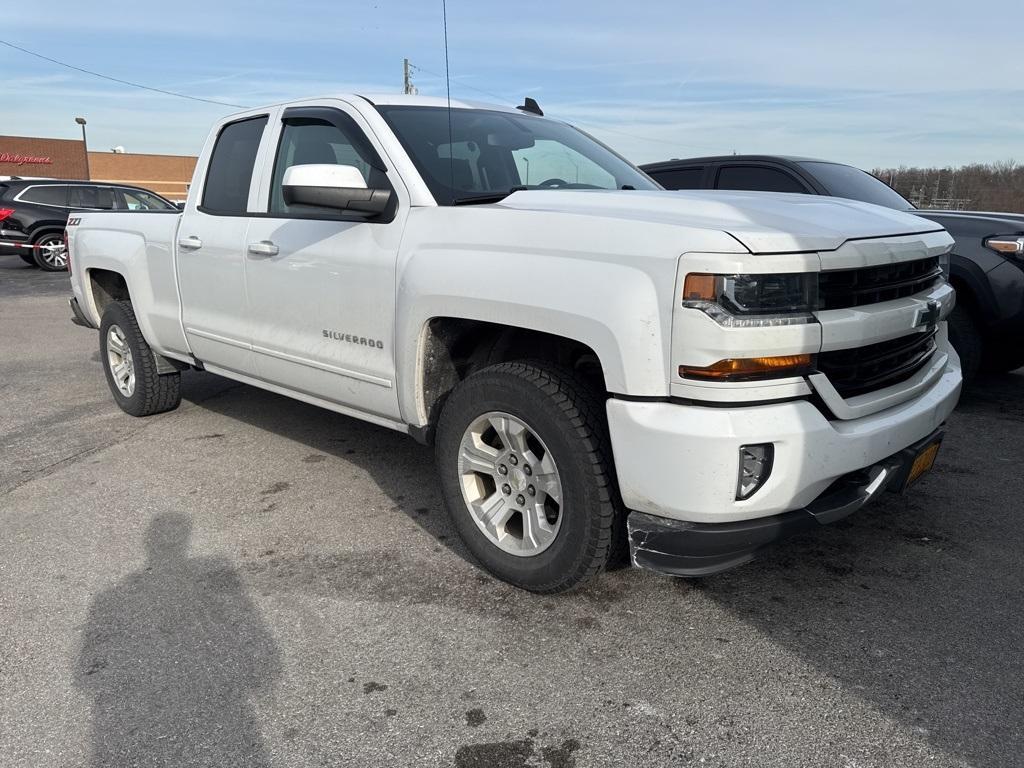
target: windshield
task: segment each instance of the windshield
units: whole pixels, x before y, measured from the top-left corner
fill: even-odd
[[[914,206],[893,189],[874,176],[854,167],[842,164],[823,162],[800,162],[799,164],[815,177],[826,189],[831,196],[846,198],[879,205],[898,210],[912,210]]]
[[[660,189],[647,176],[599,142],[571,126],[553,120],[498,111],[451,109],[451,135],[449,131],[449,112],[445,107],[400,106],[377,106],[410,156],[437,202],[442,205],[492,201],[519,189]]]

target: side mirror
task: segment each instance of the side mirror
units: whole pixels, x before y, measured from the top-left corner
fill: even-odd
[[[388,189],[368,189],[360,171],[355,166],[327,164],[294,165],[286,169],[282,182],[284,202],[289,205],[304,205],[370,215],[382,214],[389,204],[392,192]]]

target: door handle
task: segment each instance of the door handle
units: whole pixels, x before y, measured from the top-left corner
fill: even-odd
[[[196,250],[202,247],[202,242],[200,238],[194,235],[186,238],[180,238],[177,240],[177,244],[180,249],[187,250]]]
[[[279,249],[277,245],[270,241],[265,240],[263,241],[249,243],[248,248],[248,253],[255,256],[259,256],[270,257],[275,256],[279,253]]]

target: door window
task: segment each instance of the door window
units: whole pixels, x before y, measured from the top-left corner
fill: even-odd
[[[117,190],[120,206],[125,209],[134,211],[143,210],[171,210],[176,208],[166,201],[151,193],[141,190],[133,190],[121,188]]]
[[[108,187],[82,186],[71,186],[68,205],[73,208],[79,208],[103,210],[111,210],[115,208],[115,200],[113,190]]]
[[[700,189],[704,171],[704,167],[693,167],[649,172],[650,176],[668,190],[679,190]]]
[[[286,169],[296,165],[317,164],[346,165],[355,167],[361,174],[368,188],[385,189],[390,187],[383,172],[373,167],[366,150],[366,139],[354,122],[339,114],[338,125],[313,118],[291,118],[284,124],[274,168],[268,212],[281,214],[310,213],[309,206],[287,206],[283,196],[283,179]],[[323,214],[343,218],[340,212]]]
[[[229,124],[223,128],[216,142],[209,164],[202,200],[202,207],[206,212],[225,215],[246,213],[251,181],[256,158],[263,132],[268,120],[266,115]]]
[[[763,191],[795,193],[808,193],[807,189],[792,175],[779,169],[764,166],[742,165],[723,166],[718,175],[717,188],[727,190],[740,190]]]

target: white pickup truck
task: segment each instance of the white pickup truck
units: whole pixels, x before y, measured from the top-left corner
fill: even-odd
[[[942,271],[952,240],[939,226],[918,217],[849,200],[769,193],[667,192],[602,144],[565,123],[543,117],[534,103],[513,109],[419,97],[347,95],[282,104],[236,114],[216,124],[201,154],[184,212],[73,212],[67,228],[76,323],[99,329],[101,353],[113,397],[126,412],[141,417],[178,406],[181,370],[199,368],[397,430],[435,447],[441,484],[452,519],[470,551],[493,575],[526,589],[550,593],[578,585],[627,551],[636,565],[678,575],[705,575],[739,564],[786,535],[845,517],[885,490],[902,490],[930,467],[962,384],[958,358],[948,343],[945,319],[955,300]]]

